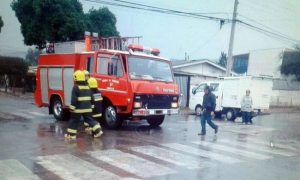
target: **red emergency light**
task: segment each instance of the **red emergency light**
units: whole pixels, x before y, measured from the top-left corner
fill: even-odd
[[[150,54],[148,53],[150,53],[156,56],[158,56],[160,54],[160,50],[156,48],[147,48],[141,45],[137,45],[131,44],[132,45],[128,45],[128,49],[132,50],[134,52],[142,52]]]

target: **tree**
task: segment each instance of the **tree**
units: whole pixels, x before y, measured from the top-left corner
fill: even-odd
[[[38,57],[39,56],[41,52],[37,49],[35,49],[29,48],[26,55],[25,60],[30,64],[28,65],[35,66],[37,65]]]
[[[296,46],[295,51],[285,51],[282,55],[282,63],[281,68],[280,70],[282,74],[287,75],[293,75],[298,79],[296,80],[300,80],[300,45]]]
[[[4,24],[1,16],[0,17],[0,33],[1,31],[1,30]]]
[[[24,81],[24,78],[28,70],[28,64],[21,58],[16,57],[12,57],[0,56],[0,82],[1,80],[5,87],[5,91],[6,93],[9,85],[9,83],[11,87],[22,87],[22,78]]]
[[[24,39],[24,43],[27,45],[37,45],[39,49],[45,48],[46,42],[53,42],[71,40],[75,40],[82,39],[84,32],[85,28],[84,15],[81,3],[77,0],[43,0],[45,1],[37,0],[14,0],[11,4],[12,9],[14,10],[16,15],[18,19],[21,24],[21,31],[23,35]]]
[[[223,52],[221,52],[221,56],[220,56],[218,64],[221,65],[221,66],[226,68],[227,62],[227,54]]]
[[[85,15],[86,20],[87,30],[91,32],[96,32],[100,35],[99,36],[105,37],[112,36],[119,36],[119,33],[116,28],[116,24],[117,20],[115,16],[112,12],[110,12],[108,8],[104,7],[105,8],[99,8],[98,10],[92,9],[86,14]]]

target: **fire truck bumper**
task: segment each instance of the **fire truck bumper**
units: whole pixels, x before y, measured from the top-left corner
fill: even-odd
[[[177,114],[179,113],[179,109],[134,109],[132,115],[133,116],[143,116],[160,115],[166,115]]]

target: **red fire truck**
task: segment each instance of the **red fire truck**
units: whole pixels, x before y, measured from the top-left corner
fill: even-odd
[[[129,40],[137,37],[131,37],[124,38],[120,37],[104,38],[97,38],[86,35],[85,41],[79,42],[75,42],[57,43],[52,46],[50,53],[40,55],[38,62],[35,97],[35,102],[38,107],[49,107],[49,114],[53,114],[58,121],[68,117],[69,111],[68,106],[70,105],[73,82],[72,76],[74,71],[79,70],[88,70],[92,77],[96,78],[98,82],[98,87],[102,94],[103,98],[103,115],[101,122],[109,128],[114,129],[120,127],[125,119],[133,120],[146,119],[151,126],[158,126],[164,122],[165,115],[177,114],[179,107],[179,90],[174,81],[170,60],[159,57],[159,50],[154,48],[145,48],[140,45],[129,45]]]

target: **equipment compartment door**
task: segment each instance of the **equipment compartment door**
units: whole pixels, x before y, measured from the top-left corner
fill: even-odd
[[[42,102],[46,104],[50,103],[49,102],[48,95],[48,68],[40,68],[40,74],[41,88]]]

